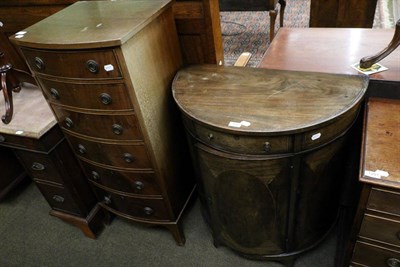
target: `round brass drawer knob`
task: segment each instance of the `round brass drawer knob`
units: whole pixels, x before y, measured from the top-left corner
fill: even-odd
[[[153,209],[149,207],[145,207],[143,210],[146,215],[151,215],[155,212],[154,211]]]
[[[90,72],[95,74],[99,72],[99,64],[94,60],[89,60],[86,62],[86,66],[87,68]]]
[[[96,181],[100,180],[100,176],[98,172],[94,171],[91,172],[93,180],[97,180]]]
[[[71,120],[68,116],[65,120],[65,124],[68,128],[72,128],[74,124],[72,120],[72,118]]]
[[[271,150],[271,144],[269,142],[265,142],[263,145],[263,148],[265,152],[270,152]]]
[[[60,98],[59,93],[55,88],[51,88],[50,91],[51,97],[56,100],[58,100]]]
[[[86,152],[86,148],[81,144],[78,145],[78,150],[80,154],[85,154]]]
[[[37,171],[41,171],[45,170],[45,166],[43,164],[36,162],[34,162],[31,167],[31,169]]]
[[[400,260],[396,258],[388,258],[386,262],[387,266],[392,267],[400,267]]]
[[[37,69],[41,70],[45,69],[45,64],[43,60],[39,57],[35,57],[34,63],[35,61],[35,67],[36,65]]]
[[[124,153],[123,156],[123,160],[127,163],[132,163],[134,160],[134,156],[133,158],[132,154],[128,153]]]
[[[207,136],[208,141],[212,141],[214,138],[214,137],[212,133],[209,133]]]
[[[121,125],[117,124],[113,124],[112,126],[112,130],[114,134],[119,135],[121,135],[123,132],[123,127]]]
[[[59,195],[54,195],[52,198],[53,200],[57,202],[62,203],[65,201],[64,197],[63,197]]]
[[[143,187],[145,187],[143,182],[139,181],[135,181],[134,185],[135,183],[135,187],[137,190],[141,190],[145,188]]]
[[[99,96],[101,102],[105,105],[108,105],[112,103],[112,99],[110,95],[106,93],[104,93],[100,94],[100,98]]]

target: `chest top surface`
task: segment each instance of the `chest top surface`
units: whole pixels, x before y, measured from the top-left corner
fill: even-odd
[[[129,1],[79,1],[55,14],[17,33],[10,40],[18,45],[35,48],[50,49],[82,49],[104,47],[117,46],[124,43],[148,24],[163,11],[171,5],[171,0],[133,0]]]
[[[182,70],[175,77],[172,88],[174,97],[181,110],[187,115],[199,122],[225,130],[251,133],[294,133],[319,126],[323,123],[332,120],[345,113],[361,101],[365,93],[369,79],[365,76],[356,76],[333,74],[289,71],[235,67],[225,67],[213,65],[191,66]]]

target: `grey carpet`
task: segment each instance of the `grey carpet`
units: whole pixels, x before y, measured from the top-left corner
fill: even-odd
[[[169,232],[163,228],[147,228],[116,218],[111,225],[106,227],[96,241],[85,237],[80,230],[48,214],[50,208],[35,185],[32,183],[20,189],[0,203],[0,267],[19,266],[143,266],[172,266],[176,267],[199,266],[262,266],[277,267],[282,265],[278,263],[248,260],[237,255],[227,248],[223,247],[215,248],[209,231],[200,214],[200,204],[197,199],[184,216],[184,230],[186,237],[186,244],[182,247],[177,246]],[[336,242],[335,231],[316,248],[300,257],[295,263],[295,267],[328,267],[333,266]]]

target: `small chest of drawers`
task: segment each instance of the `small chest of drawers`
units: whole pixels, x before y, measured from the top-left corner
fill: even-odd
[[[25,84],[20,92],[14,95],[15,112],[10,124],[0,124],[0,147],[12,150],[49,204],[51,208],[50,214],[75,225],[81,229],[86,236],[94,238],[103,227],[104,215],[97,203],[94,193],[85,179],[82,171],[74,155],[44,98],[40,89],[34,85]]]
[[[371,266],[394,267],[400,265],[400,160],[400,141],[399,137],[400,123],[400,101],[396,99],[387,99],[371,98],[367,101],[364,122],[364,134],[361,158],[361,168],[360,179],[363,184],[363,189],[355,222],[354,229],[359,229],[351,261],[351,266]]]
[[[181,227],[181,216],[194,190],[195,185],[187,155],[184,136],[177,111],[173,104],[170,88],[173,77],[182,63],[171,6],[172,2],[166,0],[140,1],[101,1],[79,2],[25,30],[22,37],[13,36],[12,41],[19,45],[59,123],[72,149],[75,153],[103,208],[112,213],[137,222],[165,226],[171,231],[178,244],[182,245],[185,241]]]

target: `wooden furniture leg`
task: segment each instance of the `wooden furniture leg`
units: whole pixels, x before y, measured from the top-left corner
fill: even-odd
[[[13,109],[12,92],[19,92],[21,89],[20,84],[18,80],[12,71],[12,65],[10,64],[5,64],[0,67],[1,83],[1,88],[3,91],[3,95],[5,100],[5,104],[6,110],[5,115],[2,116],[2,119],[3,123],[7,124],[11,121],[13,113]],[[1,57],[3,55],[1,54],[0,54]]]
[[[269,37],[271,43],[275,35],[275,23],[277,15],[277,9],[273,9],[275,10],[271,10],[269,11],[270,21],[270,28]]]
[[[279,0],[280,8],[280,27],[283,27],[284,13],[286,6],[286,1],[284,0]]]
[[[373,56],[369,56],[365,57],[360,60],[360,67],[363,68],[369,68],[369,67],[383,59],[395,50],[400,44],[400,19],[399,19],[396,24],[395,31],[392,41],[390,42],[388,46],[377,54]]]

